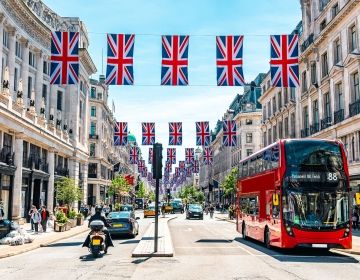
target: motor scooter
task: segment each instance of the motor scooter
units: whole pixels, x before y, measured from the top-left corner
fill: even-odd
[[[105,252],[106,236],[106,235],[103,231],[103,230],[105,226],[103,222],[98,220],[97,220],[90,222],[90,230],[91,228],[90,237],[89,250],[95,258],[100,256],[101,252]]]

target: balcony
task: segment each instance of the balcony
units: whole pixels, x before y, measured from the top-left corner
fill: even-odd
[[[304,138],[309,136],[310,135],[309,130],[309,128],[305,128],[301,130],[301,138]]]
[[[332,125],[331,121],[331,117],[329,116],[330,117],[325,117],[325,118],[321,120],[321,128],[322,130],[327,128],[331,126]]]
[[[306,40],[305,40],[301,46],[301,52],[303,52],[313,43],[314,39],[314,34],[310,34]]]
[[[66,177],[70,176],[69,175],[69,169],[67,167],[57,166],[55,169],[55,175]]]
[[[319,123],[315,123],[311,125],[310,126],[310,133],[311,135],[317,133],[319,130]]]
[[[15,154],[10,151],[12,150],[7,147],[3,147],[0,152],[0,162],[4,163],[8,165],[14,166],[14,156]]]
[[[97,139],[100,137],[98,135],[94,134],[89,134],[89,139]]]
[[[349,116],[351,117],[356,115],[360,113],[360,99],[358,100],[353,103],[349,105]]]
[[[334,113],[334,124],[336,124],[344,120],[344,109],[341,109],[335,112]]]

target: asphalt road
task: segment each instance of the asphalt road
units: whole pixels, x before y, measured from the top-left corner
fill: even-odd
[[[207,215],[203,221],[195,220],[186,221],[184,215],[178,215],[177,219],[170,221],[170,230],[172,235],[175,252],[175,258],[131,258],[131,253],[140,238],[115,240],[116,247],[109,250],[109,254],[99,259],[93,259],[84,248],[79,247],[85,235],[78,236],[22,255],[0,260],[0,279],[49,279],[53,280],[90,279],[139,279],[143,280],[154,279],[160,280],[191,279],[311,279],[360,279],[360,256],[349,256],[332,252],[328,253],[322,253],[318,251],[300,250],[293,251],[271,250],[265,248],[259,243],[248,241],[243,241],[235,230],[234,224],[215,219],[211,220]],[[139,221],[141,234],[153,219],[142,219]]]

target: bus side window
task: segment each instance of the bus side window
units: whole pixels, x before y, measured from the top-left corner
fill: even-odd
[[[250,158],[249,167],[249,176],[253,175],[255,172],[255,162],[253,157],[251,160]]]
[[[242,171],[242,177],[247,177],[248,175],[248,162],[246,161],[247,162],[243,162]]]

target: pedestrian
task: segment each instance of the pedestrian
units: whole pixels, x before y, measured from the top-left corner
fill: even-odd
[[[233,207],[231,204],[228,209],[229,215],[229,219],[232,220],[233,218]]]
[[[161,207],[161,211],[164,218],[165,216],[165,204],[163,203]]]
[[[353,213],[352,218],[353,229],[358,229],[359,217],[359,216],[356,210],[354,209]]]
[[[43,231],[44,232],[46,232],[47,227],[47,223],[50,215],[49,214],[48,209],[47,211],[46,206],[42,206],[41,209],[41,223]]]
[[[34,205],[34,207],[31,215],[31,219],[35,230],[35,234],[38,234],[38,228],[39,230],[38,226],[40,222],[41,224],[41,216],[39,212],[38,211]]]
[[[34,226],[32,218],[32,213],[33,213],[35,208],[37,208],[33,205],[32,205],[28,213],[29,217],[30,217],[31,229],[33,232],[34,230]]]
[[[0,200],[0,221],[4,219],[5,214],[3,208],[4,208],[3,203],[1,198]]]
[[[210,218],[213,218],[214,210],[214,206],[211,204],[209,208],[210,214]]]

